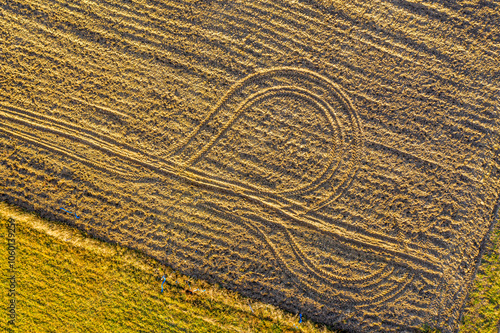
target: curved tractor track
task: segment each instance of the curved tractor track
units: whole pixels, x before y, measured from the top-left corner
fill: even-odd
[[[101,238],[141,250],[188,274],[208,279],[328,324],[356,331],[402,332],[432,323],[445,332],[455,332],[466,296],[498,206],[498,90],[498,26],[490,22],[500,21],[499,3],[450,5],[445,3],[296,1],[129,1],[29,1],[0,4],[0,158],[1,198],[75,225]]]

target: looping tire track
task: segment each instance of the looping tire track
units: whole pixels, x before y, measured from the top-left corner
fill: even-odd
[[[199,152],[184,164],[187,166],[191,166],[197,162],[213,146],[244,111],[251,106],[264,99],[269,99],[281,95],[290,95],[303,98],[305,100],[310,99],[317,103],[325,115],[333,112],[330,106],[322,101],[320,97],[304,89],[291,86],[278,86],[264,89],[252,95],[243,101],[238,107],[234,115],[213,139]],[[261,193],[276,194],[298,194],[307,191],[311,191],[328,180],[321,181],[325,176],[328,170],[336,169],[332,165],[334,161],[335,153],[335,147],[333,147],[329,156],[328,157],[328,161],[322,171],[308,184],[290,190],[274,191],[270,191],[258,186],[257,188]],[[328,124],[333,128],[334,124],[333,123],[333,119],[328,118],[332,123]],[[340,125],[336,120],[336,127],[340,129]]]
[[[336,294],[335,296],[343,301],[359,307],[379,304],[391,299],[399,297],[413,280],[416,274],[413,272],[407,272],[400,283],[396,283],[384,292],[378,293],[380,282],[387,278],[394,273],[394,266],[391,267],[387,264],[377,271],[369,275],[357,278],[345,277],[329,273],[321,270],[321,274],[329,276],[326,278],[318,273],[317,268],[312,268],[309,264],[305,264],[308,273],[327,286],[340,283],[345,288],[357,288],[361,289],[363,294],[368,294],[373,291],[374,297],[347,297],[343,298]],[[289,263],[281,255],[267,235],[254,223],[247,218],[240,215],[236,216],[230,212],[226,211],[222,208],[211,205],[205,205],[205,209],[216,215],[220,215],[227,219],[234,220],[236,218],[239,220],[265,243],[289,278],[293,280],[300,289],[307,293],[311,293],[326,303],[331,302],[333,294],[319,290],[310,284],[307,280],[302,278],[291,268]],[[291,241],[291,246],[295,255],[295,260],[301,262],[308,261],[306,256],[302,252],[299,246],[292,240],[287,228],[282,226],[281,230],[285,232]]]
[[[159,173],[176,177],[182,177],[196,185],[222,191],[246,198],[265,206],[274,209],[283,216],[303,226],[317,230],[322,230],[321,221],[314,219],[310,221],[310,217],[300,214],[292,213],[285,209],[289,207],[298,207],[297,203],[292,200],[280,197],[280,201],[273,200],[274,197],[263,199],[254,188],[246,186],[242,189],[241,184],[227,188],[228,182],[209,179],[210,175],[193,168],[189,168],[180,172],[176,172],[176,165],[171,162],[143,152],[139,155],[139,150],[126,144],[119,143],[112,139],[89,130],[82,130],[73,125],[60,121],[56,121],[44,116],[25,110],[3,105],[4,114],[0,113],[0,117],[22,124],[65,137],[72,140],[84,143],[106,154],[131,162],[135,165],[145,167]],[[64,150],[58,149],[53,146],[25,133],[24,135],[16,134],[20,138],[29,141],[38,146],[49,149],[57,153],[65,155],[91,167],[107,172],[112,172],[125,179],[136,179],[125,173],[108,166],[100,166]],[[43,121],[40,126],[31,122],[20,118],[23,114],[29,118],[38,118]],[[334,232],[323,230],[333,237],[349,242],[353,241],[339,235]],[[404,255],[401,257],[409,259],[415,262],[429,263],[411,255]],[[11,131],[1,129],[7,133],[14,135],[21,130],[11,127]],[[51,128],[47,124],[53,121],[58,125],[57,129]],[[371,245],[372,249],[378,248],[380,253],[384,253],[386,249]],[[10,116],[5,111],[5,107],[9,107]],[[391,255],[398,255],[397,252],[391,251]],[[160,167],[154,166],[153,161],[160,165]],[[440,271],[435,264],[436,272]],[[11,117],[14,113],[18,117]],[[144,160],[146,156],[150,161]],[[102,138],[96,140],[96,136]],[[419,246],[415,246],[418,252]],[[431,262],[436,260],[429,258]]]
[[[209,122],[231,97],[247,86],[270,75],[301,78],[306,77],[310,80],[322,82],[335,92],[335,96],[349,112],[353,130],[352,157],[347,169],[348,178],[344,179],[331,196],[310,207],[305,207],[294,201],[282,196],[282,194],[298,194],[312,191],[328,181],[338,167],[339,162],[333,167],[336,155],[335,147],[333,147],[326,163],[320,174],[307,184],[287,191],[268,191],[254,184],[230,183],[224,180],[215,181],[213,175],[193,167],[212,147],[246,109],[264,99],[280,95],[300,97],[314,102],[328,119],[331,129],[338,128],[338,132],[333,131],[335,137],[343,138],[342,128],[331,106],[319,96],[303,88],[291,86],[278,86],[266,88],[251,95],[240,103],[232,117],[219,132],[195,155],[190,158],[186,164],[180,166],[167,159],[162,159],[92,131],[83,129],[70,124],[25,110],[21,110],[2,103],[3,111],[0,116],[13,122],[80,142],[109,155],[124,159],[157,172],[173,176],[185,178],[196,184],[238,195],[272,208],[286,218],[304,226],[315,229],[348,243],[357,243],[361,249],[364,244],[321,229],[314,223],[308,222],[307,213],[325,206],[337,199],[342,193],[342,189],[348,186],[353,180],[352,176],[356,171],[356,162],[360,159],[361,129],[358,118],[350,102],[338,87],[326,78],[307,70],[291,68],[278,68],[256,73],[236,83],[201,123],[181,144],[174,148],[170,158],[181,153]],[[370,275],[358,278],[343,277],[328,272],[312,263],[303,252],[285,225],[274,222],[283,232],[298,262],[315,278],[328,286],[338,281],[357,284],[364,289],[377,286],[381,280],[389,276],[394,272],[394,268],[390,269],[386,266]],[[64,149],[58,148],[24,132],[19,128],[5,125],[1,130],[9,134],[60,154],[65,155],[91,167],[103,171],[116,173],[124,178],[132,178],[125,172],[109,166],[101,166],[86,160]],[[263,239],[291,278],[297,281],[298,286],[317,295],[322,299],[329,298],[295,273],[275,248],[264,232],[241,217],[247,227],[251,229]],[[401,293],[414,277],[416,273],[412,273],[412,278],[401,286],[397,284],[386,292],[375,296],[346,300],[360,305],[380,303]],[[291,214],[282,208],[289,206],[298,207],[301,212]],[[430,264],[410,255],[403,255],[402,258],[411,259],[417,263]],[[390,251],[390,255],[402,255],[395,251]],[[144,161],[140,156],[147,157],[150,161]],[[270,203],[273,198],[279,205]],[[124,149],[133,154],[124,154]],[[154,166],[154,162],[160,163],[158,167]],[[387,249],[379,247],[382,253]]]
[[[257,92],[246,98],[233,112],[233,116],[201,150],[193,156],[188,156],[188,161],[185,166],[191,166],[207,151],[212,147],[215,143],[253,101],[269,92],[282,93],[287,91],[304,94],[315,101],[323,112],[331,128],[338,127],[340,140],[346,139],[344,133],[346,126],[352,133],[352,142],[343,142],[351,146],[346,148],[350,150],[352,154],[345,171],[347,175],[336,188],[332,190],[330,196],[304,209],[303,214],[319,209],[336,200],[353,179],[361,153],[362,131],[359,119],[352,104],[339,87],[327,78],[309,70],[305,69],[285,67],[281,67],[259,71],[246,77],[235,83],[203,120],[190,134],[167,154],[172,158],[180,155],[210,122],[224,107],[237,97],[244,89],[263,81],[276,78],[297,79],[322,88],[326,97],[330,97],[341,104],[349,120],[348,124],[340,124],[338,118],[330,105],[320,97],[304,88],[284,86],[257,90]],[[329,180],[333,175],[338,167],[331,168],[336,146],[332,148],[327,165],[319,175],[310,183],[291,190],[281,191],[271,191],[258,187],[258,195],[266,194],[298,194],[310,192]],[[337,163],[341,164],[342,156],[337,157]],[[341,141],[338,146],[342,145]]]

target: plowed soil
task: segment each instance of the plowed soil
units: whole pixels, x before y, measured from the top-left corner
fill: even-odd
[[[428,323],[446,332],[456,331],[463,306],[498,207],[499,185],[500,5],[498,1],[321,1],[305,0],[271,1],[210,1],[166,0],[122,1],[18,0],[0,4],[0,198],[84,229],[99,238],[138,249],[187,274],[212,281],[324,323],[356,331],[406,332]]]

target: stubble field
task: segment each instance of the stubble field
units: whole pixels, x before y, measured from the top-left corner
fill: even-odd
[[[75,226],[103,240],[140,250],[191,276],[206,279],[321,322],[356,331],[406,331],[428,322],[447,332],[455,331],[486,239],[491,230],[498,205],[499,149],[498,123],[500,16],[499,2],[417,2],[395,1],[354,2],[314,1],[30,1],[0,3],[0,188],[2,199]]]

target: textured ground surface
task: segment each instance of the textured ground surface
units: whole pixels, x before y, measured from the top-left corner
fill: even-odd
[[[323,322],[355,330],[405,331],[428,322],[447,332],[455,330],[478,260],[482,243],[490,230],[499,192],[498,181],[500,8],[498,1],[422,2],[392,1],[356,2],[310,1],[11,1],[0,4],[0,191],[4,199],[80,227],[101,238],[141,250],[186,273],[208,279]]]
[[[127,333],[147,332],[170,333],[186,332],[193,333],[286,333],[290,332],[313,333],[342,333],[331,330],[304,317],[301,324],[299,314],[292,314],[273,306],[240,295],[236,292],[179,274],[148,256],[120,246],[95,240],[76,229],[58,222],[46,220],[0,201],[0,301],[4,308],[0,321],[0,332],[7,333],[83,332],[104,333],[114,332]],[[16,325],[7,322],[11,319],[4,306],[10,303],[15,298]],[[17,245],[14,261],[9,260],[8,245],[14,239]],[[13,274],[16,282],[14,287],[9,286]],[[10,264],[14,265],[15,273],[11,273]],[[161,283],[163,275],[166,281]],[[9,295],[15,290],[15,296]]]

